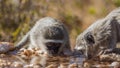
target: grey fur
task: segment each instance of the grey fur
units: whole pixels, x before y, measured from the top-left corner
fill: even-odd
[[[117,47],[116,46],[116,45],[119,41],[120,43],[120,8],[113,10],[112,12],[108,14],[105,18],[99,20],[94,23],[82,33],[77,37],[76,42],[75,50],[83,51],[83,52],[87,57],[88,58],[89,56],[94,57],[92,56],[96,56],[103,50],[107,50],[105,51],[110,50],[110,51],[112,50]]]
[[[50,53],[46,45],[47,42],[60,43],[62,44],[59,49],[59,50],[58,54],[63,53],[65,53],[67,51],[71,51],[70,43],[69,40],[69,36],[67,31],[64,25],[59,21],[53,18],[49,17],[44,17],[46,18],[43,18],[37,21],[37,22],[34,26],[23,38],[16,46],[16,50],[18,50],[24,46],[29,42],[30,42],[30,46],[29,44],[28,48],[39,48],[43,51]],[[52,46],[53,48],[56,46]]]

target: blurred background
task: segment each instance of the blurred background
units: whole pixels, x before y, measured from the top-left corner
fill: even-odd
[[[19,41],[32,27],[38,19],[48,16],[55,18],[62,21],[67,27],[69,32],[70,36],[71,45],[73,46],[75,45],[75,41],[78,34],[79,34],[84,30],[91,24],[95,22],[97,20],[104,17],[111,11],[117,7],[119,7],[120,5],[120,0],[0,0],[0,41],[6,41],[15,43]]]

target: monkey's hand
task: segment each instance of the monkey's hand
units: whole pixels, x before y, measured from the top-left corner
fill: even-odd
[[[103,55],[101,54],[105,55],[103,54],[108,54],[113,52],[113,49],[104,49],[100,51],[99,55]]]
[[[13,44],[14,43],[6,42],[0,42],[0,54],[5,54],[9,53],[9,52],[14,50],[15,48]]]
[[[18,49],[16,49],[8,51],[8,54],[16,55],[19,51]]]

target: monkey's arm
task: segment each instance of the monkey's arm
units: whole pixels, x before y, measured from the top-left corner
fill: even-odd
[[[24,45],[25,47],[25,43],[26,45],[29,40],[29,38],[30,32],[28,32],[23,38],[15,47],[16,50],[18,50],[22,48]]]
[[[25,43],[26,45],[29,40],[29,37],[30,33],[28,32],[18,44],[17,44],[13,50],[8,52],[8,54],[16,54],[24,45],[25,47]]]

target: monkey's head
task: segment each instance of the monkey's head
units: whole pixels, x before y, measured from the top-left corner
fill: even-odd
[[[57,55],[61,53],[62,53],[63,50],[62,50],[64,46],[64,41],[65,43],[64,38],[64,34],[62,29],[61,28],[52,26],[53,27],[47,27],[44,33],[45,33],[43,37],[45,38],[45,46],[48,53],[52,55]]]
[[[87,57],[85,58],[89,58],[87,59],[91,58],[97,54],[99,50],[95,49],[98,48],[98,44],[97,46],[96,43],[94,42],[96,42],[93,35],[89,32],[88,32],[84,34],[83,33],[78,36],[76,40],[76,44],[75,49],[76,52],[79,52]]]

